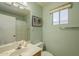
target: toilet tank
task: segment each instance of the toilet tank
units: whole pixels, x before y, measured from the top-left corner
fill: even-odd
[[[39,42],[34,45],[37,46],[43,49],[43,42]]]

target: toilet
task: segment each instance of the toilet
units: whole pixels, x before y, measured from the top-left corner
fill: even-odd
[[[52,54],[47,51],[43,51],[41,55],[44,56],[54,56]]]
[[[41,57],[42,56],[53,56],[50,52],[46,51],[42,51]],[[40,42],[36,44],[34,45],[37,46],[43,49],[43,42]]]

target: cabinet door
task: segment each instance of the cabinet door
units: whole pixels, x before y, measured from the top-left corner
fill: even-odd
[[[16,36],[15,30],[16,26],[15,28],[16,24],[16,18],[14,17],[2,14],[0,14],[0,45],[6,44],[11,42],[15,41],[15,37],[16,39],[15,34]]]

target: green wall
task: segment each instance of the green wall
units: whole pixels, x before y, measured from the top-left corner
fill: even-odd
[[[49,11],[55,7],[60,5],[64,3],[57,3],[53,2],[55,3],[51,3],[43,8],[43,41],[44,41],[46,45],[46,49],[50,52],[55,55],[62,56],[70,56],[75,55],[73,56],[78,55],[79,55],[79,29],[78,28],[76,29],[62,29],[58,28],[60,27],[60,25],[54,26],[52,23],[52,21],[50,17]],[[70,9],[69,10],[69,24],[67,26],[79,26],[79,3],[73,3],[73,7]],[[65,26],[67,25],[63,25]]]
[[[17,41],[22,40],[27,40],[27,31],[28,33],[27,29],[27,25],[26,20],[19,18],[17,18],[16,21],[16,29],[15,27],[16,31],[16,37],[17,35],[16,39]]]
[[[32,18],[31,18],[30,23],[30,38],[31,42],[35,44],[36,43],[42,41],[42,27],[32,27]],[[28,2],[28,5],[31,11],[31,17],[33,16],[32,15],[40,17],[42,17],[42,9],[39,5],[34,2]]]

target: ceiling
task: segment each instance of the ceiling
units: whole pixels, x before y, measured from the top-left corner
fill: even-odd
[[[54,3],[52,2],[37,2],[37,4],[41,6],[42,7],[43,7],[51,3]]]
[[[42,7],[50,5],[62,4],[67,3],[65,2],[38,2],[36,3]]]

